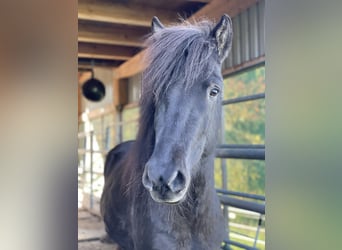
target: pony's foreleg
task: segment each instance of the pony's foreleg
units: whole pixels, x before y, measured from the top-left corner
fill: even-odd
[[[176,239],[167,234],[161,233],[155,236],[153,243],[154,248],[152,249],[161,250],[176,250],[174,249],[181,250],[191,250],[191,240],[184,240],[186,239],[178,240]]]

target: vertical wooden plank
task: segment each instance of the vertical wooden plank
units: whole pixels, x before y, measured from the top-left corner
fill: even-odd
[[[113,103],[115,107],[121,107],[124,105],[128,104],[128,79],[126,78],[121,79],[115,78],[114,77],[113,86]]]
[[[91,72],[89,71],[85,71],[87,72],[78,72],[78,115],[80,120],[80,115],[81,115],[83,111],[82,108],[83,108],[82,105],[83,101],[82,86],[84,82],[91,78]],[[78,121],[81,122],[81,120]]]
[[[128,83],[128,103],[135,103],[139,101],[141,89],[141,74],[138,74],[134,76],[129,78]]]

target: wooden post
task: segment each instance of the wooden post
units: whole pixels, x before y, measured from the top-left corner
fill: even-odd
[[[128,104],[129,100],[128,99],[128,78],[124,78],[118,79],[120,78],[114,78],[113,85],[113,103],[116,109],[118,124],[117,129],[117,133],[118,143],[121,143],[123,139],[123,133],[122,114],[124,105]]]
[[[128,104],[128,79],[126,78],[122,79],[114,78],[113,85],[113,103],[116,108]]]

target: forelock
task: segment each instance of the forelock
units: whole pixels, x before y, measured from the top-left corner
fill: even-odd
[[[146,41],[147,46],[144,61],[147,65],[146,69],[143,73],[143,84],[142,88],[143,94],[154,94],[156,100],[172,85],[177,83],[186,89],[191,87],[198,79],[204,79],[210,75],[214,69],[211,65],[213,60],[219,63],[217,55],[213,56],[213,54],[217,54],[214,38],[211,35],[211,31],[214,26],[213,22],[205,20],[192,24],[185,22],[180,25],[165,28],[151,35]]]

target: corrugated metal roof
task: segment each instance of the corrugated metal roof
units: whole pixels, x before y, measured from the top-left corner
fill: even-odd
[[[224,70],[240,65],[246,62],[252,61],[254,59],[264,56],[265,52],[264,45],[264,16],[265,0],[261,0],[256,4],[252,6],[248,9],[244,11],[232,19],[233,23],[233,43],[231,52],[226,60],[224,61],[222,66]]]
[[[265,31],[264,26],[265,0],[261,0],[232,19],[233,23],[233,40],[232,49],[229,55],[222,65],[223,71],[252,61],[265,55],[264,39]],[[139,99],[141,76],[139,74],[129,79],[129,102],[135,102]],[[233,69],[230,73],[234,73]]]

